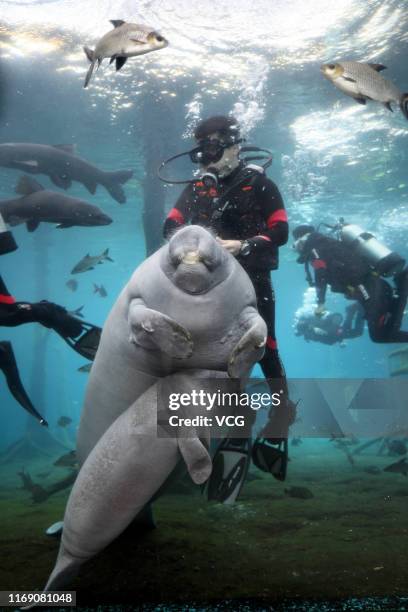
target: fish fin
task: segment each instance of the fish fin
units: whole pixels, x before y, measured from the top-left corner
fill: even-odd
[[[94,293],[97,293],[99,290],[98,286],[96,285],[98,284],[93,283],[94,289]]]
[[[26,176],[22,176],[19,180],[17,184],[15,189],[16,193],[25,196],[29,195],[36,192],[43,191],[44,187],[38,182],[32,178]]]
[[[33,232],[36,230],[40,223],[41,222],[35,219],[28,219],[30,220],[26,221],[26,225],[28,232]]]
[[[145,41],[134,38],[130,38],[131,41],[136,44],[140,44],[141,45],[146,44]]]
[[[108,260],[109,261],[114,262],[114,261],[109,255],[109,248],[108,248],[103,252],[102,256],[103,254],[104,259]]]
[[[115,28],[119,27],[126,23],[124,20],[110,20],[110,22],[114,27]]]
[[[117,56],[115,62],[116,60],[116,71],[118,71],[123,67],[127,60],[127,57],[119,56]]]
[[[58,149],[67,153],[72,154],[70,155],[75,155],[76,151],[75,150],[75,145],[73,144],[56,144],[51,146],[54,146],[52,147]]]
[[[381,64],[372,63],[368,63],[368,67],[369,66],[375,70],[375,71],[380,72],[383,70],[387,69],[387,67]]]
[[[389,101],[384,103],[385,109],[386,107],[389,111],[393,112],[393,110],[391,106],[391,104]]]
[[[95,64],[94,60],[90,65],[85,78],[84,84],[84,88],[87,88],[91,79],[95,65]]]
[[[360,104],[365,105],[366,103],[366,99],[361,97],[354,97],[353,99]]]
[[[94,54],[94,50],[93,50],[86,46],[84,46],[83,49],[89,62],[94,63],[95,58]]]
[[[109,65],[110,65],[116,60],[117,56],[118,55],[113,55],[110,59]]]
[[[55,174],[53,174],[49,176],[51,180],[56,186],[66,190],[72,185],[72,180],[67,176],[62,176]]]
[[[93,181],[87,180],[85,180],[84,179],[83,184],[89,192],[93,195],[95,194],[97,187],[97,183]]]
[[[63,222],[56,225],[56,228],[61,229],[63,229],[73,227],[73,224],[69,222]]]
[[[343,76],[343,79],[350,82],[355,83],[356,83],[356,80],[350,77]]]
[[[400,100],[400,107],[406,119],[408,119],[408,93],[403,93]]]

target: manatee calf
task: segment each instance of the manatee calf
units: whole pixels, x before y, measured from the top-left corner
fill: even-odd
[[[0,145],[0,166],[18,170],[26,173],[47,175],[56,186],[67,190],[74,180],[82,183],[91,194],[95,194],[98,184],[103,185],[113,198],[120,203],[126,203],[126,197],[122,187],[133,175],[132,170],[123,170],[111,172],[103,171],[77,156],[73,145],[49,145],[29,143],[5,143]]]
[[[109,427],[137,398],[160,378],[181,370],[204,369],[228,372],[231,377],[239,378],[249,372],[255,362],[262,358],[267,333],[265,323],[256,310],[256,296],[249,277],[234,257],[225,250],[206,229],[198,226],[186,226],[174,234],[169,242],[141,264],[119,296],[106,321],[88,384],[77,439],[77,454],[80,464],[84,461],[99,439]]]
[[[111,425],[91,452],[82,467],[71,492],[65,512],[61,542],[56,564],[45,587],[45,591],[61,589],[71,581],[83,563],[98,553],[117,537],[156,495],[182,458],[194,482],[200,484],[206,481],[211,471],[211,460],[208,450],[208,432],[186,428],[175,429],[174,437],[164,437],[165,432],[157,423],[160,413],[166,414],[166,408],[160,400],[166,398],[172,389],[182,392],[188,392],[196,386],[197,377],[210,374],[193,371],[194,378],[188,373],[176,374],[163,379],[151,387]],[[211,382],[203,381],[203,388],[210,390]]]

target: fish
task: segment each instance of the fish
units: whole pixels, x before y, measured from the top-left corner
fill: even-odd
[[[407,445],[405,440],[394,439],[392,440],[387,440],[387,444],[388,452],[389,455],[405,455],[407,452]]]
[[[365,105],[367,100],[373,100],[382,103],[388,110],[393,111],[391,103],[398,104],[406,119],[408,119],[408,93],[403,93],[390,81],[385,78],[379,73],[387,68],[383,64],[365,63],[350,61],[342,61],[342,62],[323,64],[320,69],[324,76],[345,94],[353,98],[359,103]]]
[[[107,248],[101,255],[91,256],[89,253],[82,258],[74,267],[71,272],[71,274],[76,274],[85,272],[93,269],[97,264],[101,264],[105,261],[113,262],[113,259],[109,257],[109,249]]]
[[[122,204],[126,202],[126,196],[122,187],[133,175],[133,170],[123,170],[108,172],[100,169],[76,155],[74,144],[64,144],[50,145],[30,143],[2,143],[0,147],[0,166],[17,170],[30,174],[46,174],[56,186],[65,190],[71,187],[73,181],[81,182],[91,194],[95,194],[98,184],[102,185],[118,203]]]
[[[303,442],[302,438],[298,437],[294,437],[291,441],[291,445],[296,446],[298,446],[302,444]]]
[[[78,281],[74,279],[69,279],[66,283],[66,285],[70,290],[74,292],[77,290],[78,286]]]
[[[100,285],[98,288],[98,285],[94,283],[94,295],[95,293],[99,293],[99,294],[102,298],[107,296],[107,292],[103,285]]]
[[[21,197],[0,201],[0,212],[5,222],[12,226],[25,223],[29,232],[35,231],[41,223],[50,223],[57,224],[57,229],[64,229],[76,226],[103,226],[112,223],[112,218],[105,214],[97,207],[77,198],[70,197],[62,193],[47,190],[39,183],[31,177],[22,176],[16,187],[16,191]]]
[[[82,47],[86,56],[90,63],[90,66],[86,75],[84,85],[84,89],[88,86],[91,79],[96,63],[98,68],[101,64],[104,58],[110,58],[110,64],[115,62],[117,72],[123,67],[129,57],[133,57],[145,54],[164,48],[168,46],[168,41],[160,34],[150,27],[144,25],[126,22],[122,20],[109,20],[114,27],[99,40],[94,50],[86,46]]]
[[[83,316],[82,311],[84,307],[85,306],[82,306],[74,310],[70,311],[68,311],[68,314],[72,315],[71,316],[84,318],[84,314]]]
[[[72,419],[70,417],[62,416],[58,419],[57,424],[58,426],[63,427],[67,427],[68,425],[72,423]]]
[[[381,474],[381,470],[378,466],[372,465],[370,465],[363,468],[364,473],[365,472],[372,475],[378,475],[380,472]]]
[[[76,468],[78,464],[77,461],[75,449],[63,455],[56,460],[53,465],[60,467],[65,467]]]
[[[52,473],[49,471],[45,472],[42,472],[37,474],[37,477],[42,478],[46,478]]]
[[[408,471],[408,463],[406,457],[405,457],[399,461],[392,464],[384,468],[384,472],[398,473],[402,474],[407,477]]]
[[[83,373],[89,373],[90,371],[92,366],[92,362],[90,362],[80,367],[77,371]]]
[[[309,499],[314,498],[314,496],[312,492],[306,487],[290,486],[292,487],[285,488],[284,491],[285,495],[296,498],[303,499]]]
[[[40,484],[34,483],[29,473],[24,469],[20,472],[18,474],[22,480],[23,485],[22,488],[30,492],[32,497],[33,502],[38,503],[45,501],[48,497],[48,493]]]

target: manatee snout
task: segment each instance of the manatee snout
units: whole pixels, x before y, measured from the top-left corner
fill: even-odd
[[[199,226],[188,226],[178,231],[171,239],[168,246],[167,262],[165,266],[167,275],[172,279],[175,285],[190,293],[201,293],[208,290],[226,277],[227,263],[227,255],[225,251],[208,231]]]

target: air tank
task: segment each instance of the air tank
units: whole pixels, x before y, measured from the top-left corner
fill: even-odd
[[[340,236],[341,240],[348,244],[362,257],[367,261],[378,274],[385,277],[394,275],[400,273],[403,269],[406,263],[404,259],[377,240],[374,235],[353,224],[345,224],[340,231]]]

